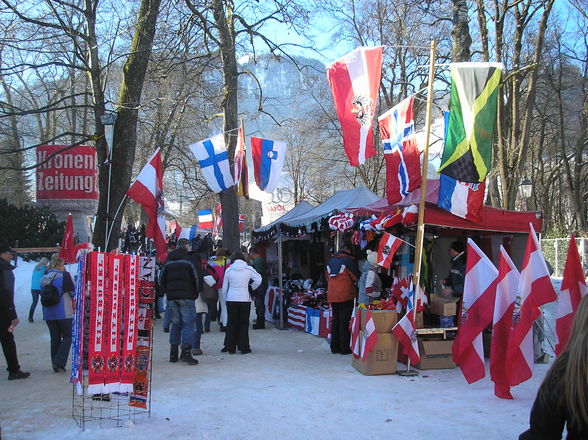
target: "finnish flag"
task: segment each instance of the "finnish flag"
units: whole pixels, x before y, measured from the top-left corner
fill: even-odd
[[[234,180],[231,174],[227,151],[223,134],[222,133],[212,137],[192,144],[188,146],[200,164],[202,174],[211,190],[218,193],[234,185]]]

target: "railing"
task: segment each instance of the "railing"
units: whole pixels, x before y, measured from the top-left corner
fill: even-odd
[[[542,251],[546,260],[550,263],[553,269],[553,277],[562,277],[566,261],[569,243],[569,237],[566,238],[542,239],[541,242]],[[588,238],[576,238],[576,241],[584,273],[588,270]]]

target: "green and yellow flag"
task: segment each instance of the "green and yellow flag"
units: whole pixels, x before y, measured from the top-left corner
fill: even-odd
[[[441,165],[439,169],[440,173],[465,182],[483,182],[491,166],[492,154],[492,140],[496,123],[499,86],[503,65],[499,63],[452,63],[450,67],[452,84],[450,96],[449,117],[445,138],[445,142]]]

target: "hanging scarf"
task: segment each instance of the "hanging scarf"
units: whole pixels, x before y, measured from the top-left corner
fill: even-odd
[[[76,385],[76,389],[79,395],[82,391],[82,364],[84,317],[86,274],[86,255],[79,256],[76,284],[74,293],[75,309],[72,324],[72,367],[70,379],[70,383]]]
[[[108,322],[106,316],[108,316],[108,296],[106,272],[107,262],[106,253],[91,253],[90,264],[90,287],[91,305],[89,333],[88,364],[88,394],[93,395],[105,392],[105,374],[107,351],[107,342],[108,334],[106,329]]]
[[[106,353],[105,393],[118,392],[120,387],[120,375],[121,331],[123,330],[122,311],[123,263],[123,256],[116,254],[107,254],[108,264],[108,299],[109,304],[108,311],[106,315],[108,321],[105,327],[107,336]]]
[[[125,327],[125,335],[123,340],[122,353],[123,364],[121,369],[120,382],[120,393],[127,393],[133,391],[133,380],[134,378],[137,341],[138,297],[138,273],[139,257],[132,255],[125,255],[124,260],[124,288],[123,293],[124,297],[123,304]]]

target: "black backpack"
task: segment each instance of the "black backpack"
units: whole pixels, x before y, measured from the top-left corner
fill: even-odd
[[[51,284],[53,280],[54,280],[56,276],[54,276],[51,282],[41,288],[40,299],[42,306],[46,307],[50,307],[59,304],[61,296],[57,288]]]

